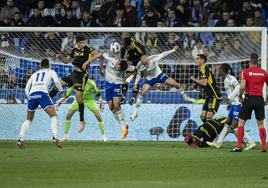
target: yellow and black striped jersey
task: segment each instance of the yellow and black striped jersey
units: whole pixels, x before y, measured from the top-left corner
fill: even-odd
[[[217,99],[221,99],[222,97],[222,95],[217,85],[216,80],[214,76],[209,68],[205,63],[200,69],[200,79],[207,79],[207,81],[208,81],[206,86],[204,86],[205,92],[208,97],[216,97]]]
[[[142,44],[136,41],[132,40],[131,45],[131,49],[127,49],[123,48],[121,50],[121,58],[127,59],[129,61],[133,61],[135,67],[136,65],[140,59],[141,56],[146,54],[145,46]]]
[[[95,49],[89,45],[86,45],[84,48],[80,49],[79,49],[75,47],[72,51],[70,55],[71,58],[73,58],[72,64],[76,67],[82,70],[82,66],[86,61],[92,57],[92,53]]]

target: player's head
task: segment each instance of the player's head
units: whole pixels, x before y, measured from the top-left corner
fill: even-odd
[[[195,64],[196,66],[200,66],[206,63],[207,59],[206,55],[202,54],[198,54],[196,58],[195,59]]]
[[[86,36],[82,34],[78,34],[76,37],[77,48],[78,47],[80,49],[86,46]]]
[[[149,59],[147,55],[142,55],[141,58],[141,63],[146,67],[148,67],[149,63]]]
[[[233,71],[230,65],[226,63],[223,64],[222,63],[219,69],[219,74],[220,76],[224,76],[228,74],[234,75]]]
[[[40,65],[41,65],[41,69],[48,69],[50,67],[49,60],[47,59],[42,59]]]
[[[128,67],[128,65],[127,61],[122,59],[122,61],[121,59],[118,65],[117,70],[124,71],[126,71]]]
[[[259,58],[257,54],[256,53],[252,53],[251,55],[250,53],[250,59],[249,63],[256,66],[257,64],[258,66],[258,62]]]
[[[123,47],[127,49],[131,48],[131,45],[132,41],[130,37],[124,37],[122,41]]]

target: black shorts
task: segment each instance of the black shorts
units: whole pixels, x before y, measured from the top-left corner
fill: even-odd
[[[252,110],[253,112],[254,110],[256,119],[260,121],[265,119],[265,105],[264,100],[262,96],[246,96],[243,102],[242,103],[241,112],[240,110],[239,118],[243,120],[251,119]]]
[[[73,73],[74,72],[70,73],[64,76],[61,80],[65,82],[68,86],[68,87],[72,87],[74,85],[73,80]]]
[[[87,73],[83,72],[79,72],[75,70],[73,72],[73,78],[74,88],[78,91],[84,91],[85,86],[89,76],[88,75]]]
[[[127,61],[131,61],[133,66],[136,66],[140,60],[140,57],[133,59]]]
[[[205,102],[204,106],[203,104],[203,109],[201,110],[205,111],[212,112],[215,114],[217,112],[220,105],[221,99],[217,99],[216,97],[206,97]]]

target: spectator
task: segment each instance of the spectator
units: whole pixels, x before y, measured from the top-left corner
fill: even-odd
[[[168,32],[168,39],[164,46],[165,46],[166,49],[164,50],[169,50],[173,48],[174,46],[178,46],[180,47],[182,46],[182,42],[178,34],[174,32],[170,32],[169,34]]]
[[[63,0],[62,3],[65,8],[65,9],[70,8],[71,8],[71,0]]]
[[[64,18],[62,20],[60,25],[63,27],[79,27],[80,23],[79,25],[79,20],[73,15],[73,11],[72,8],[67,8],[66,10],[66,14]]]
[[[23,21],[19,12],[15,12],[13,18],[11,19],[10,26],[15,26],[19,27],[20,26],[24,26],[24,21]]]
[[[246,20],[246,24],[243,26],[248,27],[254,27],[255,25],[254,26],[254,21],[252,17],[247,17]]]
[[[43,0],[38,0],[37,5],[36,5],[40,12],[43,17],[50,15],[49,11],[45,6],[45,1]],[[34,14],[33,13],[34,9],[33,8],[30,14],[30,16]]]
[[[3,67],[0,67],[0,88],[4,88],[7,87],[8,77],[8,75]]]
[[[57,1],[54,8],[53,8],[51,12],[51,16],[53,16],[56,20],[57,15],[58,16],[64,17],[65,15],[65,10],[63,6],[60,1]]]
[[[5,33],[4,33],[0,35],[0,46],[4,48],[7,47],[9,47],[9,42],[7,38],[9,36]]]
[[[236,25],[235,20],[231,18],[229,18],[227,22],[227,27],[235,27]]]
[[[34,27],[38,27],[43,26],[43,17],[39,9],[38,8],[34,8],[33,11],[33,13],[28,20],[26,24],[28,26]]]
[[[147,49],[152,50],[150,49],[156,48],[156,50],[159,44],[159,41],[157,35],[157,33],[153,32],[149,33],[148,32],[148,37],[145,42],[145,45]]]
[[[197,40],[195,45],[194,46],[194,47],[192,51],[192,56],[195,60],[197,56],[199,54],[204,54],[204,47],[205,47],[202,41],[201,40]]]
[[[83,13],[82,14],[82,18],[80,20],[80,27],[98,27],[99,25],[97,20],[91,16],[90,11],[86,9],[85,9]]]
[[[126,16],[129,20],[131,28],[132,27],[138,26],[137,25],[137,21],[136,14],[137,16],[136,8],[132,6],[131,5],[131,1],[129,0],[124,0],[124,3],[126,12]]]
[[[261,13],[261,9],[257,8],[259,9],[255,9],[254,14],[255,18],[254,16],[254,25],[257,27],[261,27],[266,26],[265,20],[262,14]]]
[[[92,0],[81,0],[80,3],[81,12],[84,12],[84,10],[90,10],[92,2]]]
[[[27,83],[29,79],[33,73],[34,72],[32,68],[31,67],[29,68],[28,69],[27,75],[24,75],[21,79],[21,84],[19,84],[20,89],[21,88],[25,88]]]
[[[10,89],[14,89],[15,88],[17,84],[17,80],[15,75],[9,75],[8,77],[7,88]]]
[[[59,34],[54,32],[48,32],[45,36],[45,40],[46,42],[44,44],[45,51],[48,56],[54,56],[60,52],[61,48],[61,41],[59,37]]]
[[[73,32],[67,32],[66,35],[67,35],[62,41],[61,48],[61,52],[65,53],[66,54],[70,54],[72,49],[73,49],[76,43],[76,40]]]
[[[182,25],[182,21],[178,18],[176,16],[175,11],[174,9],[170,9],[168,12],[168,17],[166,21],[166,24],[164,24],[168,27],[181,27]]]
[[[176,14],[179,19],[180,17],[181,22],[182,20],[182,25],[186,26],[190,16],[189,2],[186,0],[179,0],[179,3],[176,8]]]
[[[164,21],[162,19],[158,19],[157,23],[157,27],[165,27]]]
[[[184,49],[189,48],[189,49],[193,49],[196,42],[196,37],[194,32],[187,32],[183,39],[183,45]]]
[[[246,18],[249,17],[254,17],[254,9],[250,4],[250,0],[244,0],[242,8],[239,12],[237,18],[239,22],[240,25],[245,25],[246,23]]]
[[[164,9],[163,7],[164,13],[169,13],[167,12],[171,9],[175,9],[178,4],[178,1],[176,0],[161,0],[165,2],[163,2],[164,5]],[[166,14],[164,14],[164,16],[169,16]]]
[[[101,6],[105,1],[106,0],[93,0],[91,4],[91,9],[90,7],[91,13],[91,14],[98,15],[99,15],[99,11]]]
[[[8,95],[7,100],[7,104],[16,104],[17,103],[15,98],[14,95],[10,95],[12,94]]]
[[[226,27],[227,25],[228,20],[230,17],[230,16],[229,12],[225,11],[222,12],[222,17],[220,19],[216,24],[215,26],[218,27]]]
[[[2,7],[0,13],[0,21],[1,21],[6,25],[10,25],[10,21],[12,17],[13,17],[15,12],[20,12],[18,8],[14,6],[14,1],[12,0],[7,0],[6,2],[6,6]]]
[[[207,26],[208,18],[208,13],[206,8],[202,5],[201,0],[193,0],[193,7],[191,11],[191,17],[189,23],[188,21],[188,25],[197,27],[200,26]]]
[[[73,14],[76,18],[80,19],[81,17],[81,12],[80,1],[78,0],[72,0],[71,5],[72,10],[73,8]]]
[[[155,12],[156,11],[152,8],[148,8],[148,10],[144,17],[143,16],[142,20],[145,20],[148,27],[155,27],[157,26],[157,22],[159,19],[159,18]]]
[[[130,22],[129,21],[127,16],[126,18],[125,9],[122,7],[120,6],[116,8],[116,16],[113,21],[113,24],[111,24],[115,27],[128,27],[130,26]]]
[[[101,24],[101,26],[108,27],[113,25],[113,22],[116,15],[116,0],[108,0],[103,4],[101,5],[99,13],[99,20]]]

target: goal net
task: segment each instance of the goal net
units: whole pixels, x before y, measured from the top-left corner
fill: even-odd
[[[122,106],[130,128],[128,140],[155,140],[158,136],[160,140],[182,140],[188,132],[192,132],[202,123],[199,117],[201,112],[204,95],[203,89],[191,81],[191,75],[198,77],[198,69],[194,64],[194,59],[197,54],[205,54],[208,58],[208,64],[216,78],[219,87],[224,99],[226,95],[223,85],[223,81],[218,73],[219,67],[223,62],[231,65],[237,79],[240,80],[241,70],[247,67],[250,53],[257,53],[260,57],[260,66],[266,69],[266,50],[267,41],[265,28],[0,28],[0,129],[0,139],[16,139],[21,124],[25,118],[27,106],[24,104],[27,102],[24,91],[25,86],[30,75],[38,69],[38,62],[43,58],[48,58],[52,64],[52,69],[56,71],[60,78],[73,71],[73,66],[64,64],[57,58],[57,54],[69,54],[75,44],[75,36],[79,33],[86,35],[89,44],[101,52],[106,52],[113,41],[121,43],[123,37],[128,36],[141,43],[146,47],[147,54],[151,55],[158,54],[171,49],[175,46],[179,46],[179,50],[167,56],[159,63],[162,71],[180,83],[188,97],[198,99],[195,104],[185,101],[177,90],[157,83],[144,98],[140,109],[138,118],[133,122],[129,119],[134,107],[129,105],[128,101],[132,95],[133,80],[130,84],[127,94],[127,103]],[[86,130],[81,134],[77,134],[78,114],[73,118],[70,133],[70,139],[76,139],[97,140],[101,139],[95,117],[86,109],[85,117],[88,124]],[[30,129],[26,139],[50,139],[49,119],[42,110],[37,110],[35,119]],[[102,114],[105,123],[108,140],[120,140],[120,127],[107,107]],[[89,77],[95,81],[104,99],[105,76],[99,75],[99,63],[95,60],[89,70]],[[58,110],[60,128],[58,134],[63,135],[64,120],[72,98]],[[246,128],[254,139],[258,141],[258,134],[254,120]],[[226,104],[222,103],[216,116],[227,116]],[[236,137],[229,136],[228,140],[234,140]],[[139,84],[140,89],[144,80],[142,79]],[[53,101],[57,100],[61,96],[56,96]]]

